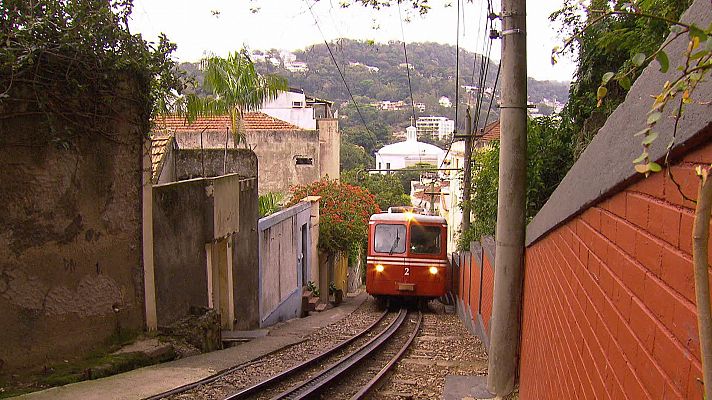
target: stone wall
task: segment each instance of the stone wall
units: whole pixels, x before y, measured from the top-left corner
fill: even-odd
[[[0,372],[33,367],[84,355],[119,331],[142,330],[144,317],[141,228],[142,141],[148,130],[148,115],[133,102],[116,101],[111,123],[106,126],[91,126],[103,132],[74,126],[71,135],[62,133],[64,126],[51,131],[45,124],[46,118],[20,102],[4,102],[0,110],[4,114],[0,121],[0,204],[4,205],[0,217],[0,322]],[[142,89],[137,85],[116,85],[123,98],[131,98]]]

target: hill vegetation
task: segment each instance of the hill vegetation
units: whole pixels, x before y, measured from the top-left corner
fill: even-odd
[[[341,39],[330,44],[332,52],[357,103],[367,126],[373,131],[377,124],[384,125],[389,132],[402,131],[409,123],[412,111],[406,66],[401,42],[378,43],[345,39]],[[252,50],[253,60],[259,72],[282,75],[287,78],[290,86],[300,88],[310,95],[333,101],[341,117],[341,127],[347,130],[363,124],[325,44],[316,44],[305,49],[288,52],[277,50]],[[424,103],[425,108],[422,112],[416,109],[416,116],[427,115],[445,116],[451,119],[455,118],[455,107],[444,107],[439,104],[439,99],[444,96],[455,102],[456,51],[454,46],[434,43],[410,43],[408,47],[408,58],[411,65],[410,75],[414,103]],[[472,97],[462,86],[476,86],[481,66],[481,55],[460,49],[460,124],[464,122],[464,111],[462,107]],[[529,78],[530,102],[543,105],[544,100],[566,103],[569,86],[567,82],[539,81]],[[371,105],[381,101],[402,101],[406,104],[401,111],[385,111]],[[494,62],[486,60],[488,64],[485,88],[493,88],[498,66]],[[287,69],[293,61],[306,63],[308,71],[291,71]],[[196,64],[181,64],[182,68],[199,79]],[[485,105],[481,116],[483,121],[491,96],[484,95]],[[494,106],[489,121],[497,119],[498,111]],[[541,106],[542,111],[548,111],[547,106]]]

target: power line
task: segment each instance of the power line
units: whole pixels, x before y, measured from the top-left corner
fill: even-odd
[[[488,121],[489,116],[492,109],[493,101],[496,96],[496,91],[501,69],[501,61],[498,66],[497,72],[493,88],[493,90],[488,108],[488,109],[484,123],[482,129],[486,128]]]
[[[321,35],[333,62],[336,67],[350,97],[365,128],[369,133],[373,134],[366,123],[365,119],[362,114],[357,102],[356,102],[341,70],[329,45],[314,13],[312,7],[314,7],[309,5],[308,0],[303,0],[309,9],[310,12]]]
[[[455,142],[457,130],[457,118],[458,114],[457,105],[457,98],[456,101],[456,113],[455,130],[449,144],[442,162],[441,161],[441,166],[443,165],[445,160],[450,152],[453,144]],[[459,13],[460,0],[458,0],[458,45],[457,43],[458,51],[458,56],[456,59],[456,65],[459,61],[459,19],[460,11]],[[487,35],[488,37],[487,26],[489,21],[486,17],[485,32],[485,38],[482,43],[483,47],[483,53],[487,42]],[[477,55],[475,52],[475,56],[473,62],[473,72],[471,81],[474,85],[474,75],[476,67]],[[458,93],[459,83],[459,67],[458,65],[456,75],[456,93]],[[478,38],[477,42],[479,42],[479,37],[481,34],[481,21],[478,25]],[[481,53],[481,59],[480,77],[483,72],[482,63],[484,63],[484,59]]]
[[[461,0],[457,0],[457,21],[456,25],[457,29],[456,40],[456,66],[455,89],[455,120],[453,136],[457,132],[458,122],[459,96],[459,52],[460,54],[459,47],[460,25],[460,8]]]
[[[402,34],[404,55],[406,66],[408,82],[411,104],[412,109],[413,123],[415,123],[416,117],[412,87],[410,73],[410,64],[409,64],[407,52],[403,26],[403,20],[401,14],[401,10],[400,3],[398,3],[398,10],[401,30]]]

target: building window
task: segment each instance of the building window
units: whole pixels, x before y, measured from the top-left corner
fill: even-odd
[[[302,108],[304,107],[304,103],[300,101],[293,101],[292,103],[292,107],[295,108]]]
[[[391,163],[386,163],[386,169],[389,170],[391,169]],[[389,171],[388,171],[389,173],[391,172]]]
[[[313,159],[309,157],[296,157],[296,165],[313,165]]]
[[[380,161],[378,164],[378,169],[382,169],[382,164]]]

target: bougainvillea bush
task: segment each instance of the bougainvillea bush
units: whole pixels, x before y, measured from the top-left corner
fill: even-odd
[[[309,184],[292,187],[292,198],[289,205],[293,205],[308,196],[320,196],[319,247],[327,251],[347,251],[367,239],[368,221],[372,214],[380,212],[380,208],[375,201],[375,196],[363,188],[325,178]]]

